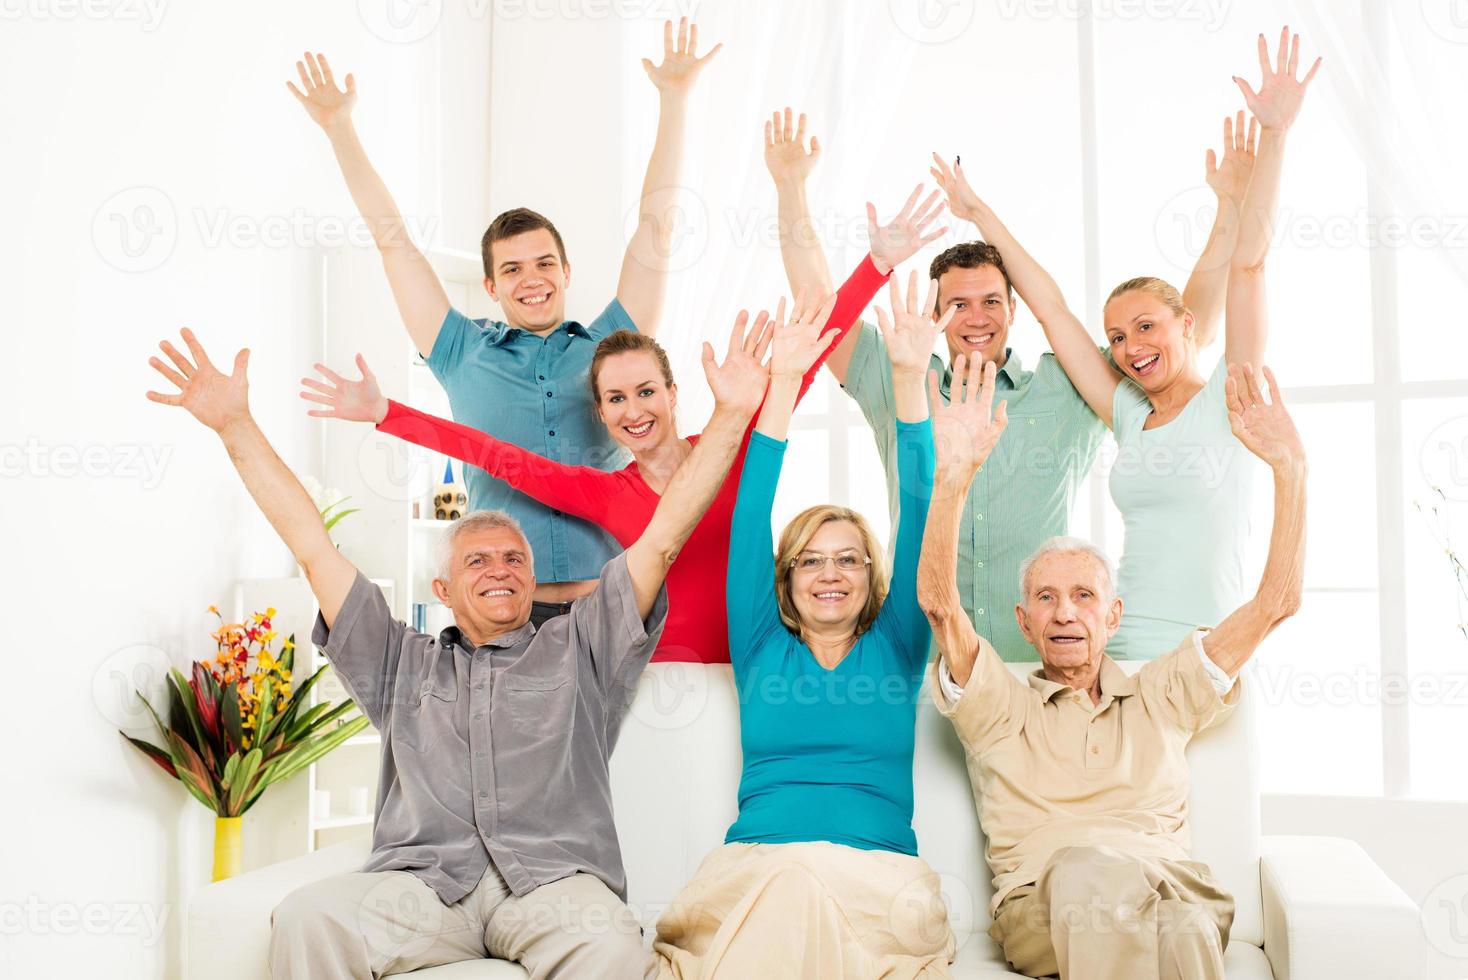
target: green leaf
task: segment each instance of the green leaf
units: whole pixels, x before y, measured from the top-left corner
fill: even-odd
[[[177,779],[178,774],[168,753],[156,746],[144,740],[132,737],[120,732],[126,739],[159,765],[170,776]]]
[[[220,781],[221,789],[228,791],[233,783],[239,769],[241,757],[239,754],[231,754],[228,759],[225,765],[223,775]]]
[[[238,686],[232,683],[224,686],[221,701],[221,714],[222,726],[226,739],[226,746],[231,753],[237,753],[243,746],[243,726],[238,695]]]
[[[325,522],[324,526],[326,531],[330,532],[335,525],[343,518],[351,514],[359,512],[361,508],[349,508],[338,512]]]
[[[262,755],[259,749],[255,748],[245,755],[239,769],[236,780],[230,791],[226,804],[231,816],[239,815],[248,789],[252,789],[256,774],[260,767]]]
[[[368,719],[363,716],[341,725],[327,733],[318,735],[303,741],[286,753],[270,763],[262,780],[266,786],[290,777],[326,754],[354,735],[368,727]]]
[[[199,716],[195,694],[184,675],[175,668],[169,671],[169,676],[180,712],[185,721],[184,726],[174,722],[174,732],[188,742],[190,746],[202,759],[205,775],[212,783],[216,776],[214,752],[203,722]]]

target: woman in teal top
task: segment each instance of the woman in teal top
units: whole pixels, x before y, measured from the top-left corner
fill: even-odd
[[[1198,365],[1198,348],[1206,343],[1183,296],[1165,281],[1147,276],[1122,282],[1103,307],[1107,346],[1100,350],[1068,307],[1056,284],[971,190],[960,168],[937,159],[934,172],[948,193],[952,213],[971,218],[1002,255],[1015,288],[1039,320],[1070,380],[1117,439],[1118,456],[1109,480],[1113,499],[1124,519],[1125,535],[1118,575],[1124,614],[1105,652],[1114,659],[1152,660],[1184,643],[1196,627],[1213,625],[1243,602],[1242,563],[1247,542],[1255,466],[1251,455],[1231,433],[1223,390],[1229,363],[1262,366],[1267,332],[1264,268],[1276,206],[1285,139],[1320,61],[1298,80],[1299,39],[1284,30],[1273,66],[1262,34],[1258,40],[1263,82],[1257,94],[1244,80],[1235,78],[1254,117],[1246,138],[1242,118],[1225,121],[1226,167],[1214,168],[1210,151],[1210,183],[1220,187],[1231,179],[1242,192],[1236,222],[1222,221],[1229,197],[1220,191],[1220,223],[1234,240],[1226,267],[1224,356],[1208,376]]]
[[[918,308],[914,273],[905,306],[894,279],[892,320],[878,313],[892,356],[898,423],[900,510],[890,582],[883,549],[860,514],[834,504],[808,508],[789,523],[775,548],[770,522],[798,380],[830,340],[799,302],[790,327],[777,327],[771,351],[771,384],[747,453],[732,525],[727,593],[731,660],[740,697],[743,759],[738,820],[659,922],[656,950],[665,977],[945,975],[953,947],[936,874],[915,854],[912,773],[916,713],[931,634],[916,597],[916,571],[932,484],[933,444],[923,377],[936,335],[931,289],[924,314]]]

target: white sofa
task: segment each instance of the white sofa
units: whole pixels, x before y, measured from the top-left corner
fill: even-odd
[[[1261,837],[1258,774],[1251,692],[1246,682],[1242,707],[1228,722],[1194,740],[1187,753],[1193,777],[1190,808],[1195,858],[1207,862],[1236,899],[1236,916],[1226,958],[1229,980],[1410,980],[1423,976],[1424,942],[1416,905],[1350,840],[1314,837]],[[649,938],[658,915],[695,871],[704,855],[719,844],[735,815],[740,759],[737,698],[729,667],[661,663],[648,668],[611,763],[615,809],[629,883],[629,902],[645,924]],[[988,933],[991,884],[961,747],[950,724],[937,713],[925,693],[919,707],[915,778],[915,828],[921,854],[941,876],[959,951],[952,970],[955,977],[1013,977]],[[324,876],[359,869],[369,850],[364,842],[344,844],[208,886],[188,906],[185,975],[198,980],[261,980],[266,977],[270,911],[290,890]],[[419,971],[424,980],[526,976],[515,964],[484,960]]]

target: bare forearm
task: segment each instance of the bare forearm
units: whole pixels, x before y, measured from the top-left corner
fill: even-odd
[[[638,224],[625,254],[616,295],[641,332],[650,336],[656,333],[665,303],[669,261],[678,210],[675,205],[679,193],[684,154],[684,135],[686,128],[686,97],[666,93],[661,95],[658,128],[641,189]]]
[[[334,620],[355,576],[355,570],[333,545],[325,529],[319,512],[300,482],[280,458],[253,419],[248,416],[226,426],[219,434],[230,458],[252,498],[300,565],[305,569],[328,625]]]
[[[895,415],[898,421],[906,423],[922,422],[929,417],[929,408],[925,386],[926,381],[923,369],[912,371],[893,369],[893,388]]]
[[[1307,469],[1304,461],[1274,468],[1274,520],[1266,563],[1256,595],[1204,637],[1204,648],[1209,657],[1231,676],[1235,676],[1253,655],[1260,643],[1281,623],[1297,612],[1302,601],[1305,546],[1306,492]]]
[[[823,293],[832,292],[832,282],[828,263],[811,215],[805,183],[799,179],[776,181],[777,197],[777,217],[782,261],[792,293],[804,288],[818,289]]]
[[[963,608],[957,586],[957,545],[963,508],[974,473],[968,470],[956,471],[940,464],[928,514],[917,577],[918,601],[928,619],[942,655],[954,680],[960,685],[966,684],[970,678],[977,650],[976,636]]]
[[[350,119],[347,118],[327,131],[332,148],[353,201],[369,229],[379,250],[399,249],[418,250],[407,231],[406,224],[389,190],[371,163]]]
[[[640,537],[628,550],[628,560],[641,615],[648,615],[669,568],[722,487],[742,443],[749,421],[749,415],[717,407],[714,414],[692,451],[679,467],[662,495],[652,519]]]
[[[1071,315],[1059,286],[1043,267],[1028,253],[987,204],[980,203],[971,217],[984,240],[995,247],[1002,255],[1005,268],[1017,293],[1043,325]]]
[[[1226,199],[1221,197],[1205,247],[1199,257],[1185,286],[1183,294],[1184,303],[1194,316],[1195,341],[1200,349],[1209,346],[1216,337],[1224,315],[1224,304],[1230,265],[1237,241],[1238,217],[1236,206]]]
[[[765,400],[759,414],[756,431],[772,439],[783,442],[787,438],[790,420],[798,398],[802,379],[798,376],[774,375],[771,379]]]
[[[1262,268],[1272,240],[1282,170],[1286,132],[1278,129],[1263,129],[1260,135],[1259,146],[1253,171],[1241,210],[1236,244],[1232,256],[1232,267],[1247,269]]]

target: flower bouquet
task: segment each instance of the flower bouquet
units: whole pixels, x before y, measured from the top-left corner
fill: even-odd
[[[240,819],[270,786],[302,770],[369,725],[365,716],[346,717],[354,702],[309,704],[308,694],[330,665],[324,665],[297,687],[293,685],[294,636],[284,639],[278,655],[272,653],[274,608],[254,613],[248,624],[225,623],[216,606],[208,610],[220,619],[219,628],[210,634],[218,646],[214,658],[193,664],[190,678],[176,669],[169,671],[167,720],[139,693],[159,729],[164,747],[122,733],[124,737],[184,785],[190,794],[217,815],[213,881],[238,873]]]

